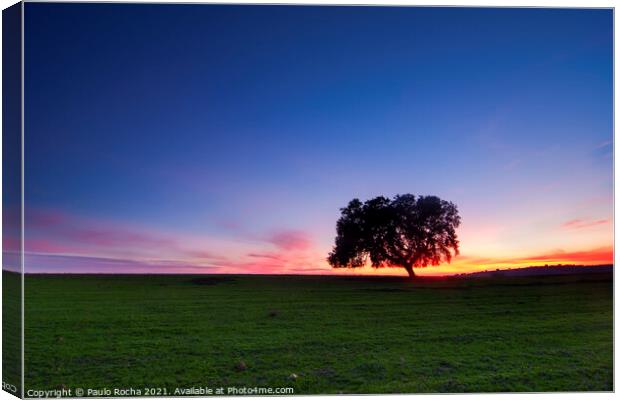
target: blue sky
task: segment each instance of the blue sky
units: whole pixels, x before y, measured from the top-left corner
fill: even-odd
[[[25,20],[26,50],[26,208],[32,217],[25,247],[32,255],[31,270],[113,271],[132,270],[138,262],[144,270],[227,272],[329,272],[324,259],[333,241],[338,210],[351,199],[402,193],[434,194],[457,203],[464,221],[460,233],[463,257],[450,267],[438,267],[435,272],[477,269],[506,262],[607,261],[612,243],[612,38],[612,10],[447,8],[61,4],[27,3]],[[115,267],[94,267],[100,259],[113,260]],[[126,238],[120,241],[103,240],[107,235]],[[278,238],[293,242],[287,249]]]

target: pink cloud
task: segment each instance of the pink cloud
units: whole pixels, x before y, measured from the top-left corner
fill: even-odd
[[[218,272],[225,273],[256,274],[273,274],[320,273],[328,273],[333,272],[331,268],[326,266],[326,261],[323,253],[305,252],[294,252],[283,250],[278,252],[248,253],[235,259],[227,260],[219,262],[213,260],[212,265],[218,268]]]
[[[311,241],[307,233],[299,230],[284,230],[275,232],[268,238],[268,242],[272,243],[279,248],[283,250],[305,250],[311,247]]]
[[[26,225],[30,235],[44,234],[55,238],[68,240],[72,242],[100,246],[143,246],[158,247],[174,245],[175,241],[158,234],[154,234],[109,221],[103,221],[75,216],[55,210],[37,209],[29,209],[26,215]]]
[[[595,220],[583,218],[576,219],[570,220],[562,224],[562,227],[568,229],[580,229],[603,225],[610,223],[610,219],[603,219]]]
[[[192,258],[202,259],[217,260],[226,260],[227,258],[221,255],[214,253],[210,251],[200,250],[194,250],[190,249],[188,250],[183,250],[182,253]]]
[[[79,253],[81,248],[73,246],[60,243],[53,240],[43,239],[30,239],[26,238],[25,243],[25,250],[29,252],[48,253]]]
[[[237,233],[232,238],[185,235],[132,225],[128,223],[80,216],[54,210],[31,209],[27,222],[28,230],[25,247],[32,260],[45,260],[31,256],[85,257],[85,259],[71,258],[71,270],[77,270],[79,265],[84,265],[85,272],[94,271],[85,262],[96,260],[97,271],[126,268],[130,271],[144,270],[151,266],[154,271],[160,271],[168,266],[175,271],[201,271],[204,266],[217,266],[219,272],[232,273],[286,273],[294,268],[312,268],[322,261],[324,256],[309,258],[312,244],[306,232],[295,230],[279,230],[267,235]],[[47,258],[45,263],[58,270],[58,259]],[[27,262],[28,270],[38,267]],[[165,262],[161,260],[179,260],[171,262]]]
[[[199,247],[201,242],[207,242],[200,237],[187,237],[155,229],[135,226],[110,220],[103,220],[79,216],[55,210],[43,209],[30,209],[26,222],[27,232],[25,243],[25,251],[32,252],[54,254],[93,255],[103,255],[114,257],[175,257],[202,262],[206,259],[224,259],[208,250]]]
[[[181,260],[140,260],[106,257],[68,255],[42,254],[26,254],[25,259],[25,263],[27,266],[27,272],[62,273],[155,273],[159,274],[176,273],[212,273],[217,272],[218,267],[211,265],[199,265],[185,262]]]
[[[162,237],[148,233],[132,231],[122,227],[110,228],[112,229],[100,228],[73,228],[65,231],[66,235],[76,241],[91,244],[105,246],[129,246],[164,247],[176,246],[176,242],[171,239]]]
[[[294,230],[280,230],[268,235],[248,235],[238,226],[234,226],[236,232],[232,239],[216,237],[183,235],[106,219],[90,218],[57,210],[30,208],[26,222],[28,229],[25,246],[28,255],[27,270],[60,270],[62,262],[67,262],[67,270],[76,271],[82,266],[85,272],[126,271],[130,272],[147,271],[151,268],[153,272],[169,269],[176,272],[189,271],[198,272],[217,267],[219,272],[236,273],[282,273],[301,264],[307,265],[306,256],[311,244],[307,234]],[[277,251],[270,251],[266,244],[276,245]],[[217,251],[210,250],[217,246]]]

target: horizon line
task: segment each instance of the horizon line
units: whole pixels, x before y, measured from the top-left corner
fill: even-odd
[[[177,275],[215,275],[238,276],[305,276],[309,277],[324,276],[347,277],[370,277],[393,278],[405,278],[409,279],[407,275],[377,274],[348,274],[344,273],[336,274],[332,273],[328,274],[310,273],[272,273],[268,274],[262,273],[202,273],[198,272],[194,273],[182,272],[23,272],[4,269],[1,271],[23,275],[107,275],[112,276],[133,275],[137,276],[142,275],[156,276]],[[490,269],[466,273],[458,273],[442,275],[416,275],[416,278],[436,278],[461,277],[488,272],[493,272],[512,271],[533,268],[548,268],[550,269],[564,267],[585,268],[614,267],[616,263],[610,263],[606,264],[596,264],[592,265],[578,264],[531,265],[522,267]]]

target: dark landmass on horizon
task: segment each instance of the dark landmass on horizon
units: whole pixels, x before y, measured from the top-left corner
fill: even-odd
[[[592,266],[580,265],[560,265],[533,266],[518,268],[512,268],[488,270],[470,273],[457,274],[452,276],[479,277],[513,277],[536,276],[561,275],[600,273],[609,273],[613,272],[613,264],[597,265]]]

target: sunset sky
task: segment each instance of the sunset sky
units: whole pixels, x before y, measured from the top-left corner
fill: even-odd
[[[421,274],[449,274],[501,267],[562,263],[595,264],[612,262],[613,230],[612,10],[229,6],[72,4],[25,4],[25,166],[26,272],[405,273],[403,269],[332,271],[325,259],[334,239],[339,210],[352,199],[401,194],[436,195],[457,204],[463,221],[459,234],[462,253],[451,264],[417,271]]]

